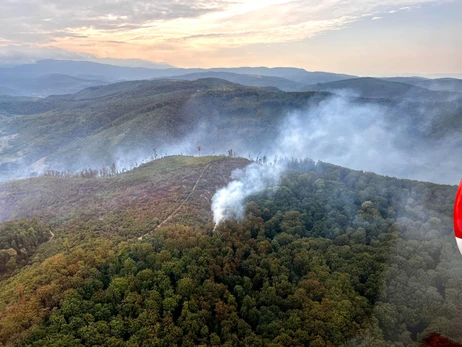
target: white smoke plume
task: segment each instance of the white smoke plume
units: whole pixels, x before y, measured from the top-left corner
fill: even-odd
[[[264,165],[253,163],[243,170],[237,170],[232,173],[233,181],[229,183],[226,187],[217,191],[212,200],[212,208],[216,225],[225,220],[232,218],[242,218],[244,211],[244,203],[246,198],[255,193],[257,193],[268,187],[277,185],[283,171],[283,164],[268,165]]]
[[[439,183],[449,183],[457,170],[450,168],[451,177],[443,177],[437,167],[444,167],[455,160],[448,160],[450,147],[444,145],[440,151],[435,145],[429,151],[419,145],[419,148],[407,139],[405,125],[399,122],[387,122],[387,117],[393,114],[393,110],[387,107],[344,96],[335,96],[309,106],[303,111],[291,111],[281,122],[278,135],[271,145],[267,146],[265,154],[270,157],[320,160],[353,169],[369,171],[384,175],[423,180],[439,177]],[[212,200],[212,208],[215,224],[230,218],[241,218],[245,208],[244,204],[246,198],[272,185],[277,184],[284,170],[284,163],[271,165],[262,165],[252,164],[245,171],[233,176],[233,181],[227,186],[217,191]],[[459,172],[462,172],[462,166],[459,165]],[[448,144],[448,138],[442,139]],[[432,163],[434,167],[429,167],[428,163]]]
[[[409,159],[394,145],[394,139],[400,132],[395,123],[394,129],[387,129],[384,119],[389,110],[385,107],[369,103],[353,101],[347,97],[338,96],[327,99],[318,104],[309,106],[305,111],[293,111],[282,121],[280,133],[273,146],[271,154],[275,154],[280,157],[310,158],[316,160],[320,160],[354,169],[372,171],[382,174],[399,175],[395,170],[404,165],[408,167]]]

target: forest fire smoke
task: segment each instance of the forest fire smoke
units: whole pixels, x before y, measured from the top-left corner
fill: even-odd
[[[303,111],[293,111],[284,118],[279,127],[279,134],[267,151],[269,158],[291,158],[320,160],[351,168],[377,172],[383,174],[396,174],[396,168],[403,167],[409,160],[409,156],[395,146],[394,141],[400,130],[396,129],[392,137],[385,124],[384,119],[387,109],[375,104],[359,103],[345,96],[335,96],[316,104],[310,105]],[[251,164],[247,169],[234,173],[232,177],[233,181],[227,186],[217,191],[212,200],[212,209],[215,223],[232,218],[240,219],[243,215],[246,198],[278,183],[285,167],[282,159],[269,165]]]
[[[284,168],[282,164],[268,165],[264,165],[253,163],[243,170],[235,170],[232,175],[233,181],[223,188],[217,191],[212,200],[212,209],[214,216],[214,221],[217,225],[224,220],[232,218],[242,218],[244,211],[244,205],[245,199],[251,195],[259,192],[267,187],[277,185]]]

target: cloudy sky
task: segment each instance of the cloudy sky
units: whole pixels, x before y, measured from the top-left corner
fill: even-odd
[[[79,59],[111,58],[140,59],[156,62],[164,62],[181,67],[282,66],[295,66],[307,69],[371,75],[462,73],[462,20],[462,0],[260,0],[256,1],[238,0],[54,0],[0,0],[0,64],[27,62],[42,58]]]

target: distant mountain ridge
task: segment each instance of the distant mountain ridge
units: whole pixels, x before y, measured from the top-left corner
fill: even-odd
[[[6,74],[2,74],[0,71],[0,95],[21,96],[46,97],[55,94],[73,94],[78,92],[83,89],[90,87],[108,84],[109,82],[105,80],[99,80],[90,76],[86,78],[77,77],[69,75],[56,73],[36,76],[17,76]]]
[[[444,92],[460,92],[462,88],[462,80],[451,78],[428,79],[419,77],[400,77],[382,78],[360,77],[352,75],[314,71],[308,71],[300,68],[282,67],[269,68],[261,67],[213,68],[209,69],[195,68],[179,68],[171,67],[167,64],[149,64],[143,61],[121,60],[107,60],[108,63],[119,64],[126,66],[105,64],[99,62],[85,61],[55,60],[49,59],[39,61],[34,64],[28,64],[10,67],[0,67],[0,95],[44,97],[51,95],[73,94],[85,88],[117,82],[168,78],[178,80],[195,80],[205,78],[220,78],[230,82],[253,87],[273,87],[285,91],[304,91],[335,90],[344,89],[353,90],[366,97],[401,98],[404,92],[411,97],[429,97],[431,101],[446,97]],[[127,66],[138,63],[140,67]],[[428,91],[441,92],[435,94]]]
[[[198,68],[168,68],[158,69],[142,67],[133,67],[105,64],[87,61],[55,60],[50,59],[38,61],[36,64],[29,64],[6,68],[0,68],[0,73],[12,75],[31,75],[36,76],[50,74],[65,74],[73,76],[81,75],[100,76],[113,80],[126,80],[145,79],[179,76],[190,73],[210,72],[222,72],[246,74],[271,76],[291,79],[298,82],[309,84],[338,80],[357,77],[358,76],[323,72],[310,72],[303,69],[297,68],[275,67],[277,68],[259,67],[217,68],[206,69]]]
[[[226,154],[229,148],[246,157],[264,151],[272,145],[286,116],[292,112],[307,112],[308,107],[315,109],[326,100],[327,104],[333,95],[325,92],[285,92],[275,88],[250,87],[215,78],[207,78],[190,81],[170,79],[131,81],[87,88],[75,94],[54,96],[43,99],[0,97],[0,179],[7,179],[10,174],[18,175],[22,172],[27,175],[46,166],[59,170],[79,170],[86,167],[99,167],[123,160],[118,166],[127,168],[136,161],[152,156],[154,147],[164,154],[197,154],[196,146],[201,146],[204,154]],[[430,170],[438,160],[450,165],[443,155],[430,155],[433,147],[440,146],[451,156],[460,154],[460,139],[462,100],[429,102],[430,98],[419,98],[415,100],[399,99],[391,93],[389,98],[361,98],[349,97],[349,107],[356,105],[371,109],[385,108],[383,131],[394,135],[395,146],[411,157],[425,153],[425,159],[418,163],[419,171],[415,171],[412,162],[398,170],[419,173],[422,165]],[[397,84],[401,89],[423,91],[429,95],[441,93],[397,83],[371,79],[370,83],[388,86]],[[459,170],[450,167],[438,171],[438,181],[448,182],[454,173],[459,175]],[[347,114],[349,109],[342,108],[339,112]],[[393,175],[403,176],[401,171]],[[446,136],[452,141],[443,141]],[[371,111],[371,117],[378,113]]]
[[[439,78],[433,79],[414,77],[397,77],[393,78],[383,78],[385,80],[404,83],[424,88],[435,91],[443,91],[462,92],[462,80],[455,78]]]
[[[206,78],[216,78],[225,80],[247,86],[258,87],[274,87],[284,91],[301,91],[306,90],[307,86],[305,84],[285,78],[275,76],[271,76],[247,74],[242,74],[227,72],[207,71],[205,72],[192,73],[178,76],[171,76],[170,79],[179,80],[187,80],[191,81]]]
[[[348,91],[366,98],[370,98],[415,99],[420,99],[423,101],[442,101],[448,99],[462,98],[462,85],[457,91],[449,91],[445,89],[430,90],[424,87],[416,85],[419,82],[412,78],[414,84],[410,84],[401,82],[405,78],[395,79],[384,79],[368,77],[358,78],[317,84],[311,86],[306,90],[315,91],[323,91],[348,93]],[[426,82],[428,80],[422,80]],[[433,82],[433,80],[428,81]]]
[[[28,96],[45,96],[57,93],[46,89],[42,91],[30,90],[21,85],[16,89],[13,84],[18,84],[17,80],[33,80],[44,75],[65,75],[90,81],[95,81],[94,85],[100,85],[127,80],[140,80],[166,78],[173,78],[177,79],[181,76],[189,80],[209,77],[225,79],[232,82],[252,86],[264,86],[280,88],[287,91],[300,91],[310,84],[321,83],[357,77],[350,75],[321,72],[309,72],[303,69],[295,68],[278,68],[256,67],[226,68],[201,69],[197,68],[188,69],[178,68],[164,68],[158,69],[143,67],[134,67],[111,65],[87,61],[45,60],[41,60],[34,64],[29,64],[11,67],[0,67],[0,86],[13,90],[8,90],[9,95]],[[72,94],[86,87],[81,85],[81,81],[75,81],[74,87],[68,86],[69,90],[57,91],[61,94]],[[267,77],[262,81],[257,81],[258,76]]]

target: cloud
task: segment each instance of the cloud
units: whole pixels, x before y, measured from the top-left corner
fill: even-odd
[[[65,0],[7,0],[0,3],[0,20],[1,28],[0,35],[4,37],[22,42],[36,41],[40,42],[45,41],[57,32],[70,31],[74,29],[91,28],[104,31],[117,30],[123,27],[134,30],[142,27],[146,23],[161,20],[172,20],[180,18],[194,18],[208,13],[225,9],[227,5],[227,1],[216,0],[212,1],[192,0],[194,1],[179,0],[175,1],[163,0],[150,1],[144,0],[139,1],[125,0],[114,1],[100,0],[81,0],[77,2]]]
[[[7,45],[11,43],[11,41],[4,39],[0,37],[0,46]]]
[[[77,2],[65,0],[2,0],[0,6],[0,45],[8,43],[58,47],[70,51],[82,51],[99,57],[120,56],[133,58],[143,56],[153,60],[168,60],[189,59],[205,53],[209,56],[220,51],[261,44],[265,45],[298,42],[329,31],[340,30],[354,22],[370,17],[378,19],[381,13],[409,9],[423,3],[434,2],[438,0],[325,0],[321,2],[313,0],[276,0],[258,1],[236,0],[179,0],[175,1],[159,0],[81,0]]]
[[[172,39],[175,41],[188,41],[192,44],[198,44],[205,42],[209,45],[225,47],[231,47],[254,44],[267,44],[282,43],[298,41],[314,36],[322,32],[330,30],[335,30],[349,23],[353,22],[356,18],[352,17],[343,17],[332,20],[316,20],[294,24],[263,28],[258,30],[230,31],[211,34],[198,34],[181,37],[177,39]]]
[[[27,45],[9,45],[9,44],[2,46],[2,41],[0,38],[0,66],[3,65],[9,66],[10,65],[33,64],[40,60],[48,59],[67,60],[81,60],[97,62],[105,64],[133,67],[158,68],[168,68],[173,66],[164,63],[158,63],[146,61],[138,59],[99,58],[91,54],[75,52],[53,47],[38,47]]]
[[[35,63],[36,61],[46,59],[55,59],[78,60],[91,60],[95,58],[93,55],[89,54],[72,52],[57,48],[51,47],[36,47],[28,45],[11,45],[1,46],[0,44],[0,65],[15,65]]]
[[[173,1],[161,0],[154,1],[140,0],[136,1],[128,0],[111,1],[103,0],[82,0],[76,2],[65,0],[5,0],[0,5],[0,36],[5,39],[23,42],[44,42],[54,37],[62,37],[65,33],[86,36],[81,31],[112,32],[118,33],[129,31],[143,31],[148,28],[155,28],[165,32],[169,38],[213,34],[227,34],[247,32],[256,32],[248,38],[253,42],[267,36],[266,41],[270,41],[272,36],[276,43],[280,41],[283,32],[289,41],[309,37],[315,33],[340,27],[365,13],[375,13],[376,11],[406,9],[413,5],[433,0],[390,0],[380,1],[362,0],[348,1],[328,0],[320,3],[314,0],[288,1],[275,0],[250,2],[241,0],[236,1],[216,0],[211,1],[197,0],[190,1],[182,0]]]

